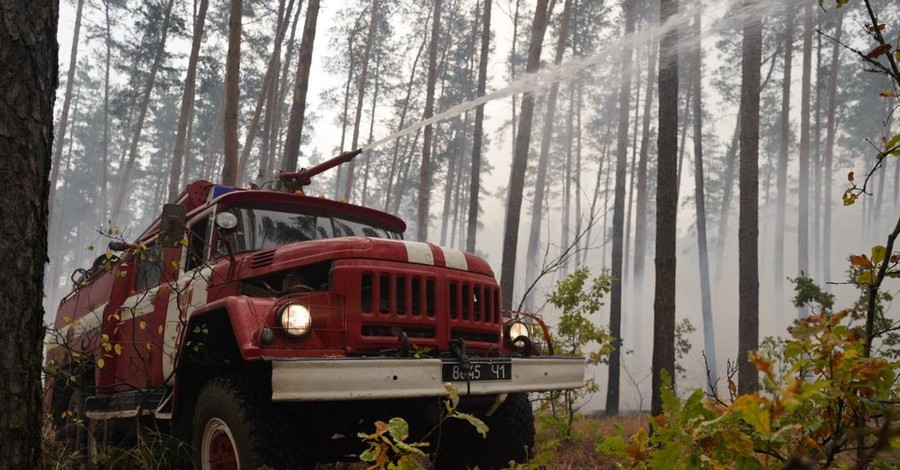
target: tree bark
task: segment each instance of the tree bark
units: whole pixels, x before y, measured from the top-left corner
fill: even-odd
[[[429,124],[424,128],[418,199],[417,230],[417,240],[422,242],[427,241],[428,234],[431,182],[432,171],[430,162],[433,131],[433,126]],[[435,86],[437,73],[437,52],[440,33],[441,13],[442,0],[434,0],[434,5],[431,35],[429,49],[429,64],[426,91],[426,101],[423,119],[427,120],[433,116]]]
[[[285,0],[280,0],[279,11],[273,50],[268,62],[265,76],[257,98],[254,113],[248,126],[246,139],[239,158],[238,167],[238,180],[245,179],[247,167],[259,127],[263,109],[270,95],[270,90],[275,88],[280,64],[282,43],[287,32],[287,22],[293,7],[293,0],[290,1],[285,11]],[[271,114],[272,110],[266,107],[266,114]],[[264,139],[268,137],[264,135]]]
[[[276,99],[275,112],[273,117],[274,123],[270,137],[270,152],[265,166],[272,174],[278,166],[279,157],[282,155],[284,140],[281,139],[285,101],[290,87],[288,86],[290,77],[290,73],[295,47],[295,42],[296,32],[302,8],[302,0],[299,0],[291,24],[291,33],[290,33],[281,70],[281,76]]]
[[[658,83],[659,91],[659,127],[658,144],[657,201],[656,205],[657,223],[655,267],[656,271],[654,306],[654,320],[652,364],[652,392],[651,413],[655,415],[662,411],[661,392],[663,370],[669,374],[674,384],[675,364],[674,338],[675,334],[676,243],[676,230],[678,195],[677,181],[678,125],[678,49],[679,33],[677,28],[664,33],[660,41],[660,59]],[[678,0],[660,0],[660,23],[664,23],[678,11]]]
[[[111,218],[112,222],[117,222],[126,197],[126,189],[130,182],[131,174],[138,151],[138,148],[142,134],[144,122],[147,114],[158,71],[162,64],[167,38],[171,24],[171,16],[174,0],[169,0],[165,9],[160,41],[156,50],[147,83],[142,95],[139,112],[128,151],[128,155],[124,170],[120,168],[120,174]]]
[[[809,252],[808,248],[809,238],[809,175],[810,151],[810,121],[811,105],[810,101],[812,62],[812,36],[814,27],[813,20],[813,4],[807,1],[804,5],[803,58],[801,86],[801,121],[798,187],[798,274],[809,274]],[[800,316],[805,316],[805,309],[801,307]]]
[[[530,288],[537,280],[537,276],[541,269],[542,260],[540,258],[541,232],[543,225],[543,208],[545,204],[545,191],[549,161],[549,151],[553,135],[559,89],[559,82],[555,82],[551,87],[547,99],[541,139],[541,144],[531,210],[531,224],[529,228],[529,235],[526,258],[526,275],[525,284],[529,289],[525,301],[525,311],[534,311],[534,289]],[[558,66],[562,61],[566,45],[572,6],[572,0],[566,0],[561,16],[554,61],[554,65]]]
[[[631,45],[626,45],[621,64],[622,77],[619,93],[619,110],[616,155],[616,162],[613,211],[613,226],[612,265],[611,274],[613,278],[610,305],[610,333],[614,339],[609,358],[609,375],[605,411],[608,416],[618,414],[619,406],[619,392],[622,342],[621,329],[623,274],[623,245],[625,208],[629,118],[630,114],[633,51]],[[635,0],[625,0],[625,35],[628,36],[634,32],[636,17]]]
[[[823,275],[826,282],[831,280],[831,266],[832,216],[832,194],[834,150],[837,127],[837,90],[838,72],[841,64],[840,53],[844,14],[844,10],[840,10],[838,21],[834,35],[835,39],[832,50],[828,93],[826,142],[824,160],[824,182],[825,186],[823,224],[823,260],[824,266]],[[899,186],[895,178],[895,190]],[[900,165],[894,165],[899,169]]]
[[[108,193],[109,165],[110,127],[110,86],[111,54],[112,42],[110,8],[110,0],[104,0],[105,28],[105,50],[104,89],[104,109],[103,113],[104,117],[102,159],[101,201],[100,216],[101,223],[106,222],[109,204]]]
[[[351,142],[351,149],[357,149],[359,145],[359,136],[365,95],[368,78],[368,70],[371,52],[376,37],[378,16],[379,0],[373,0],[372,4],[367,36],[362,62],[362,68],[358,79],[357,88],[357,102],[353,132]],[[354,182],[355,161],[351,160],[346,166],[346,173],[343,199],[347,201],[351,201]]]
[[[779,147],[776,180],[777,191],[776,208],[775,249],[774,264],[775,304],[774,306],[777,317],[782,319],[784,299],[784,283],[785,279],[784,270],[784,243],[786,227],[787,170],[789,155],[790,117],[790,104],[795,10],[791,4],[786,10],[786,27],[783,40],[785,49],[783,78],[782,83],[782,96],[780,126]]]
[[[69,112],[72,101],[72,96],[75,79],[75,73],[77,69],[77,61],[79,40],[84,2],[84,0],[78,0],[76,11],[74,30],[65,93],[61,117],[60,116],[57,144],[53,158],[50,179],[51,183],[49,193],[49,199],[51,218],[55,202],[55,195],[59,176],[59,166],[61,159],[68,129],[68,120]]]
[[[654,97],[654,83],[656,79],[656,68],[658,60],[658,44],[655,40],[651,47],[651,52],[649,62],[649,71],[647,77],[647,91],[644,104],[640,156],[637,173],[634,248],[634,258],[633,279],[635,298],[642,295],[645,260],[645,251],[647,247],[647,229],[648,189],[647,178],[651,130],[650,126],[652,110],[652,104]]]
[[[503,308],[511,308],[514,294],[516,262],[523,190],[529,150],[534,106],[534,93],[525,91],[522,98],[522,104],[518,122],[518,128],[514,146],[514,157],[512,162],[507,199],[507,209],[503,243],[503,251],[501,267],[501,287],[503,294]],[[535,73],[539,70],[543,39],[550,13],[548,6],[549,0],[538,0],[533,19],[526,73]]]
[[[480,190],[481,156],[483,141],[484,104],[476,108],[475,115],[469,196],[469,201],[466,238],[466,251],[474,253],[476,249],[477,227],[479,210]],[[487,69],[490,49],[490,38],[491,10],[492,0],[484,0],[484,10],[482,18],[481,46],[480,53],[478,78],[476,94],[479,98],[484,95],[486,91]]]
[[[709,372],[708,385],[717,383],[717,368],[714,325],[712,307],[708,252],[704,182],[702,132],[702,50],[700,40],[702,36],[701,16],[699,7],[694,16],[694,31],[695,37],[693,69],[693,112],[695,173],[694,177],[697,234],[701,288],[701,301],[703,324],[705,356],[708,362],[707,368]]]
[[[228,50],[226,64],[225,91],[224,142],[224,158],[221,179],[222,184],[232,186],[237,184],[239,142],[238,137],[238,124],[240,105],[240,71],[243,0],[230,0]]]
[[[307,94],[309,85],[309,79],[318,15],[321,0],[310,0],[308,3],[305,23],[298,56],[298,69],[295,77],[293,100],[290,113],[281,166],[283,171],[296,171],[300,145],[301,143]]]
[[[189,125],[189,119],[193,112],[196,84],[196,73],[200,48],[202,41],[209,0],[200,0],[198,12],[194,22],[192,45],[187,73],[185,80],[185,87],[183,93],[175,142],[173,159],[169,177],[168,200],[174,201],[181,189],[179,185],[186,145],[186,138]]]
[[[47,237],[49,181],[53,135],[53,108],[58,79],[57,34],[58,2],[54,0],[1,0],[0,5],[0,91],[0,172],[0,183],[4,189],[0,206],[0,220],[7,221],[0,230],[0,262],[5,268],[0,274],[0,329],[10,338],[0,350],[0,452],[5,468],[42,468],[41,441],[42,418],[41,395],[42,353],[44,333],[42,304],[45,264],[47,260]]]
[[[758,226],[758,171],[761,48],[762,38],[762,20],[757,18],[743,27],[741,105],[742,123],[740,137],[740,171],[739,252],[738,259],[739,277],[738,388],[740,393],[751,393],[759,389],[758,372],[748,360],[749,353],[758,348],[759,320]],[[759,0],[745,0],[746,5],[752,5]]]

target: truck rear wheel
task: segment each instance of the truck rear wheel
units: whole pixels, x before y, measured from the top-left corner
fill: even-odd
[[[192,429],[193,458],[195,468],[204,470],[235,469],[251,470],[267,465],[274,468],[283,468],[286,462],[278,450],[285,448],[279,445],[286,436],[278,435],[279,426],[269,417],[268,404],[260,394],[252,392],[253,388],[236,380],[225,378],[215,378],[206,383],[197,398]]]
[[[519,463],[527,462],[531,455],[535,440],[533,412],[527,394],[520,393],[509,395],[492,416],[478,416],[490,428],[486,438],[477,433],[473,426],[467,422],[455,419],[445,422],[436,464],[436,468],[444,470],[474,468],[485,470],[508,468],[510,460]]]

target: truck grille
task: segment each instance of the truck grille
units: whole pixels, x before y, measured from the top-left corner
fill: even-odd
[[[460,338],[470,341],[496,344],[500,339],[501,310],[499,288],[494,284],[458,277],[431,276],[406,272],[362,272],[359,279],[360,292],[361,336],[366,337],[396,337],[401,329],[411,338]]]

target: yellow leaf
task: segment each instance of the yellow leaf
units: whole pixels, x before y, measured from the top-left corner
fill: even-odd
[[[114,345],[114,351],[116,355],[120,356],[122,353],[122,348],[121,344],[118,344],[118,343]]]
[[[856,281],[860,284],[864,284],[869,285],[873,284],[874,280],[874,276],[872,271],[864,271],[858,275]]]
[[[886,253],[886,248],[881,245],[877,245],[871,248],[872,261],[877,264],[884,260]]]
[[[98,358],[96,363],[98,368],[102,369],[104,367],[105,363],[104,359],[101,357],[99,358]]]
[[[145,345],[145,347],[149,352],[151,349],[151,343],[147,342]]]
[[[161,324],[158,328],[158,334],[161,335],[163,334],[163,327]]]
[[[880,96],[888,98],[892,98],[897,96],[893,91],[887,90],[886,91],[882,91],[880,94]]]
[[[141,320],[138,325],[140,330],[145,330],[147,327],[147,322],[143,320]]]
[[[101,337],[101,343],[108,343],[109,341],[109,336],[106,334],[102,334]]]
[[[732,408],[741,413],[742,419],[753,427],[759,433],[766,435],[771,432],[771,420],[769,411],[766,406],[763,399],[754,395],[743,395],[736,400]]]

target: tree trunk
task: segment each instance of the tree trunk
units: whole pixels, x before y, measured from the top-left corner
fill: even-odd
[[[789,155],[790,117],[790,100],[795,10],[793,6],[788,6],[786,12],[786,27],[783,40],[785,49],[780,126],[779,147],[776,181],[777,190],[776,211],[775,247],[774,266],[775,302],[774,306],[777,318],[781,319],[783,314],[785,276],[784,271],[784,242],[786,225],[787,170]]]
[[[739,280],[739,307],[738,388],[740,393],[753,393],[759,386],[757,369],[748,360],[749,353],[758,348],[759,320],[758,226],[758,170],[761,48],[762,40],[762,20],[757,18],[743,27],[741,105],[742,124],[740,134],[740,169],[739,252],[738,258]],[[758,0],[745,0],[746,5],[751,5]]]
[[[660,61],[658,82],[659,92],[659,119],[657,193],[656,211],[657,215],[656,252],[655,260],[656,278],[655,284],[652,368],[652,396],[651,413],[655,415],[662,412],[661,392],[662,372],[666,371],[674,383],[675,375],[675,299],[676,277],[676,229],[678,201],[677,175],[678,89],[678,49],[679,33],[676,28],[662,34],[660,42]],[[663,24],[678,11],[678,0],[660,0],[660,23]]]
[[[483,141],[484,104],[476,107],[475,116],[469,197],[466,244],[466,251],[474,253],[476,249],[477,226],[479,209],[480,191],[481,156]],[[492,0],[484,0],[484,11],[482,19],[481,45],[478,78],[476,94],[479,98],[484,95],[486,91],[487,69],[490,49],[490,38],[491,10]]]
[[[543,207],[545,203],[545,191],[549,159],[549,152],[553,134],[559,88],[559,82],[555,82],[551,87],[546,104],[546,112],[543,124],[540,152],[539,156],[531,210],[532,214],[526,258],[526,276],[525,283],[527,290],[525,301],[525,311],[534,311],[534,291],[531,287],[537,280],[538,273],[541,269],[542,260],[540,259],[541,231],[543,227]],[[566,45],[571,14],[572,0],[566,0],[564,6],[560,22],[554,61],[554,65],[558,66],[562,61]]]
[[[283,121],[284,107],[289,87],[290,72],[295,48],[295,42],[296,32],[302,8],[302,0],[299,0],[294,15],[291,25],[291,30],[285,51],[285,55],[281,69],[281,77],[279,82],[274,115],[273,117],[274,121],[270,138],[270,152],[265,167],[273,174],[278,166],[278,160],[282,153],[282,149],[284,142],[281,138]]]
[[[626,45],[621,64],[622,77],[619,94],[619,110],[616,152],[615,187],[614,191],[612,264],[611,274],[613,278],[610,305],[610,333],[614,339],[609,358],[609,375],[605,409],[607,415],[617,415],[619,408],[619,392],[622,342],[621,331],[623,267],[623,245],[625,208],[629,118],[630,111],[633,51],[630,45]],[[635,0],[625,0],[625,35],[631,35],[634,31],[636,16]]]
[[[420,169],[420,179],[418,200],[417,229],[417,240],[421,242],[427,241],[428,234],[431,180],[432,174],[430,161],[433,129],[433,125],[429,124],[424,128],[422,154]],[[437,61],[438,43],[440,39],[441,8],[442,0],[434,0],[434,5],[429,52],[429,64],[426,91],[426,101],[423,119],[427,120],[433,116],[435,86],[437,73]]]
[[[654,42],[651,46],[651,52],[649,62],[649,71],[647,77],[647,91],[644,104],[640,156],[637,173],[634,248],[634,262],[633,279],[635,298],[642,296],[645,259],[645,251],[647,247],[647,229],[648,189],[647,176],[650,144],[649,140],[651,131],[650,126],[652,110],[652,104],[654,97],[654,83],[656,79],[656,69],[658,58],[658,43]]]
[[[200,0],[199,9],[194,23],[192,45],[181,105],[174,149],[173,159],[169,178],[168,201],[174,201],[180,191],[180,179],[185,152],[187,131],[189,126],[189,118],[192,116],[195,96],[197,63],[204,33],[206,15],[208,8],[209,0]]]
[[[0,172],[0,183],[4,189],[0,206],[0,220],[5,221],[0,238],[0,262],[5,268],[0,273],[0,329],[8,338],[0,352],[0,452],[5,468],[42,468],[41,442],[42,418],[41,396],[42,354],[44,334],[42,300],[47,247],[48,200],[53,134],[53,108],[58,79],[57,32],[58,2],[46,0],[4,0],[0,9],[0,91]]]
[[[171,24],[171,16],[174,0],[169,0],[166,6],[162,28],[161,38],[156,50],[147,83],[142,95],[138,117],[134,127],[134,131],[129,148],[127,160],[124,169],[120,169],[120,174],[111,218],[112,222],[117,222],[126,197],[126,189],[129,184],[141,137],[144,123],[149,106],[158,71],[161,66],[164,55],[166,42]]]
[[[404,99],[397,128],[398,131],[405,128],[407,115],[409,110],[416,77],[419,60],[427,42],[427,36],[420,45],[411,68],[409,79],[407,83],[405,99]],[[383,208],[386,212],[390,206],[391,202],[392,189],[394,185],[393,181],[395,176],[399,176],[397,169],[400,156],[400,139],[396,139],[394,143],[393,153],[388,178]],[[345,103],[345,113],[346,111],[346,101]]]
[[[100,211],[101,215],[100,219],[102,224],[106,221],[109,206],[108,191],[109,167],[110,125],[110,82],[111,60],[112,37],[111,33],[110,0],[104,0],[105,26],[105,47],[106,51],[104,75],[104,119],[103,140],[102,159],[101,206]]]
[[[511,168],[507,200],[507,209],[503,243],[503,253],[501,267],[501,289],[503,293],[503,308],[511,308],[514,295],[516,261],[523,190],[529,150],[534,104],[534,93],[525,91],[522,98],[522,106],[519,115],[518,128],[514,146],[514,156]],[[533,21],[526,69],[526,73],[538,72],[544,35],[550,13],[548,6],[549,0],[538,0]]]
[[[693,111],[695,174],[695,198],[697,234],[701,288],[701,304],[702,308],[705,356],[708,362],[707,369],[709,370],[708,385],[717,383],[717,364],[715,346],[715,334],[712,307],[708,252],[704,182],[702,132],[702,51],[700,40],[702,36],[701,16],[699,7],[694,16],[694,31],[695,35],[693,71]],[[709,386],[707,391],[712,392]]]
[[[62,113],[59,122],[59,129],[57,133],[58,138],[54,156],[53,157],[50,178],[51,183],[49,191],[49,199],[51,218],[55,201],[54,201],[59,172],[59,166],[62,155],[68,128],[68,117],[72,99],[72,95],[75,78],[75,72],[77,68],[77,63],[78,47],[84,0],[78,0],[70,58],[69,67],[67,74],[66,89],[63,104]]]
[[[228,51],[226,63],[225,91],[224,142],[224,158],[221,179],[222,184],[232,186],[237,184],[239,142],[238,137],[238,123],[240,107],[240,71],[243,0],[230,0]]]
[[[238,180],[245,179],[248,162],[259,128],[259,124],[265,104],[270,94],[270,90],[276,86],[275,82],[278,76],[282,44],[287,31],[287,22],[293,7],[293,0],[288,5],[285,11],[284,0],[280,0],[276,34],[273,50],[268,62],[265,76],[257,98],[254,113],[248,126],[246,140],[240,154],[238,165]],[[267,115],[271,113],[271,109],[266,108]]]
[[[369,132],[367,144],[371,144],[374,140],[374,129],[376,118],[376,113],[381,83],[381,64],[382,54],[376,50],[375,59],[374,89],[372,96],[370,121],[369,126]],[[372,157],[371,153],[368,153],[364,156],[365,160],[365,166],[362,189],[360,200],[360,205],[367,206],[367,200],[371,161]]]
[[[359,136],[367,81],[371,50],[376,37],[378,14],[379,0],[373,0],[372,4],[367,36],[362,62],[362,68],[358,80],[356,112],[351,144],[351,149],[358,148]],[[346,166],[346,173],[343,199],[351,202],[354,180],[355,161],[351,160]]]
[[[810,151],[810,124],[811,102],[810,104],[812,61],[812,36],[814,27],[813,20],[813,6],[811,2],[806,2],[804,8],[803,57],[801,89],[801,121],[798,190],[798,274],[809,274],[809,259],[808,255],[809,231],[809,173]],[[806,309],[801,308],[800,313],[801,317],[806,315]]]
[[[301,143],[310,72],[320,0],[310,0],[308,4],[304,28],[298,55],[298,67],[295,79],[293,98],[285,141],[281,168],[285,171],[296,171],[300,145]]]
[[[833,45],[829,75],[829,86],[828,90],[826,142],[824,160],[824,183],[825,187],[824,200],[825,204],[823,218],[823,260],[824,266],[823,275],[826,282],[831,280],[831,266],[832,206],[833,165],[835,140],[837,129],[837,100],[838,72],[841,64],[840,53],[844,14],[845,9],[840,11],[836,28],[834,33],[835,41]],[[899,184],[895,178],[895,190]]]

